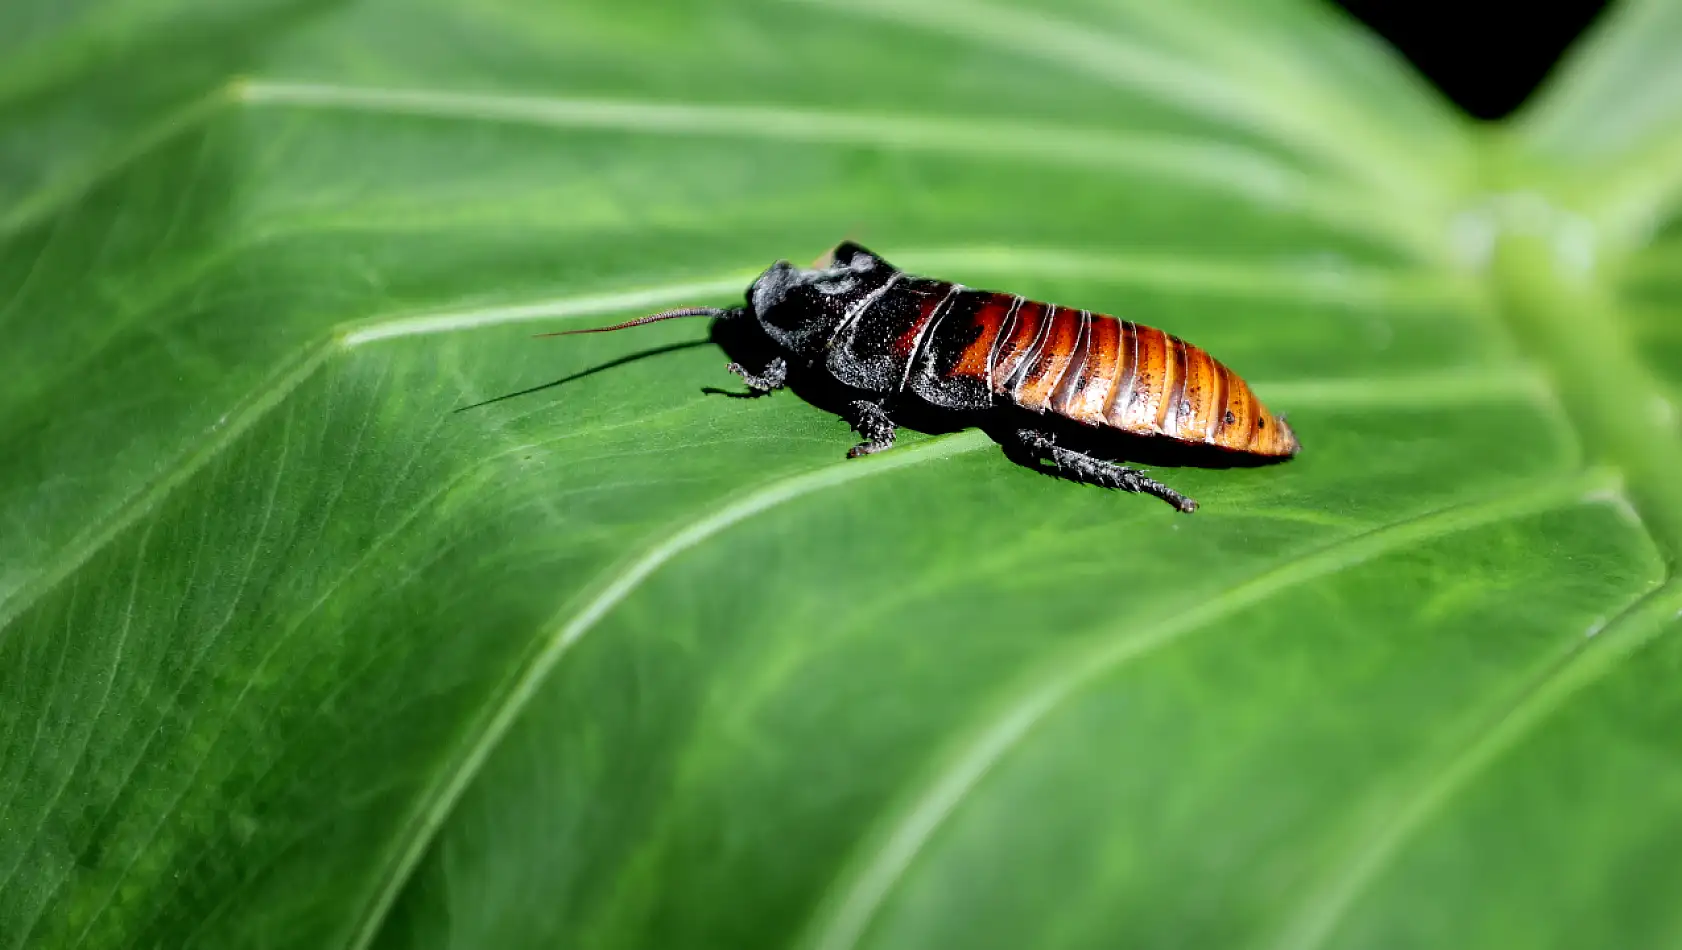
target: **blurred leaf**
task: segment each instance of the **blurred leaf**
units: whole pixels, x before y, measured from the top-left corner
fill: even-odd
[[[141,947],[1638,947],[1675,943],[1682,829],[1677,554],[1682,548],[1682,369],[1675,121],[1681,6],[1655,0],[1618,10],[1514,128],[1472,128],[1353,25],[1306,1],[733,0],[639,4],[169,2],[28,0],[0,16],[0,566],[0,947]],[[1010,464],[979,432],[909,435],[895,451],[849,463],[847,425],[787,394],[750,402],[701,392],[733,381],[694,323],[539,343],[530,334],[683,304],[728,303],[772,259],[808,260],[849,235],[911,269],[1127,316],[1204,344],[1290,416],[1307,449],[1282,467],[1161,472],[1204,505],[1187,518],[1150,499],[1073,486]],[[559,379],[567,383],[462,414],[455,407]]]

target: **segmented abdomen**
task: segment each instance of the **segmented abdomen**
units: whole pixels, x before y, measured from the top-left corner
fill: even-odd
[[[958,289],[950,295],[930,295],[943,302],[927,314],[932,328],[922,333],[923,371],[936,379],[916,387],[978,385],[1025,408],[1141,435],[1155,435],[1259,455],[1284,456],[1295,454],[1299,446],[1289,427],[1267,410],[1241,378],[1202,349],[1156,329],[1104,315],[1032,301],[1010,294]]]

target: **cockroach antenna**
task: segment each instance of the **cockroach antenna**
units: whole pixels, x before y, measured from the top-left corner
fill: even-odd
[[[683,308],[658,313],[609,326],[550,332],[534,335],[539,338],[588,333],[608,332],[654,322],[687,317],[727,317],[736,314],[740,310],[713,308]]]

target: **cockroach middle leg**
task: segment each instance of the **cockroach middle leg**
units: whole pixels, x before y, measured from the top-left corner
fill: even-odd
[[[890,418],[883,401],[865,400],[855,400],[850,403],[845,416],[854,429],[867,440],[849,450],[846,457],[855,458],[892,448],[898,427]]]
[[[750,396],[762,396],[782,387],[787,383],[788,367],[784,358],[777,357],[772,359],[760,373],[754,374],[738,363],[732,362],[727,365],[727,370],[741,377],[748,387]]]
[[[1058,445],[1050,434],[1035,429],[1020,429],[1014,434],[1021,448],[1035,458],[1050,460],[1060,473],[1084,482],[1125,491],[1149,494],[1164,500],[1180,511],[1189,513],[1197,509],[1196,501],[1179,493],[1136,470],[1114,462],[1098,458]]]

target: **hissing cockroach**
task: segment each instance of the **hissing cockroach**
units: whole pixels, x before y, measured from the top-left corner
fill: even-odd
[[[1029,424],[1010,429],[1015,449],[1081,481],[1159,497],[1184,512],[1196,510],[1196,502],[1126,466],[1057,443],[1049,425],[1033,422],[1033,415],[1062,417],[1094,432],[1159,437],[1251,457],[1289,458],[1300,450],[1290,426],[1263,406],[1243,379],[1201,349],[1159,330],[1113,317],[907,274],[857,244],[845,241],[809,270],[778,260],[747,288],[745,307],[676,309],[612,326],[542,335],[601,332],[680,317],[753,318],[778,353],[758,373],[732,362],[728,367],[758,396],[784,386],[792,370],[821,372],[853,395],[844,414],[865,440],[846,453],[852,458],[891,448],[897,431],[894,416],[910,397],[938,411],[957,413],[1028,411]]]

